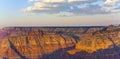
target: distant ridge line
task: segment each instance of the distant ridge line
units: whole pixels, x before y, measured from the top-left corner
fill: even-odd
[[[13,26],[14,28],[100,28],[105,27],[107,26]],[[11,27],[12,27],[12,26],[11,26]]]

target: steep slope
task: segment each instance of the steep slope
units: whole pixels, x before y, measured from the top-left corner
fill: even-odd
[[[79,52],[82,52],[83,51],[88,53],[88,55],[91,54],[95,55],[93,54],[95,53],[97,55],[102,54],[102,53],[109,56],[110,55],[114,55],[115,54],[120,55],[120,26],[110,26],[106,27],[101,30],[94,32],[90,34],[84,34],[81,36],[81,40],[77,43],[75,49],[71,50],[68,51],[68,53],[73,55]]]
[[[91,53],[91,54],[97,51],[103,49],[101,50],[107,49],[111,47],[111,49],[113,45],[118,46],[119,44],[119,39],[118,41],[119,36],[113,37],[113,36],[118,35],[119,35],[119,30],[116,26],[115,29],[108,30],[110,27],[103,29],[102,28],[104,27],[76,27],[70,28],[72,27],[66,28],[62,28],[56,27],[52,28],[46,27],[47,28],[31,27],[7,27],[3,29],[8,34],[3,36],[0,51],[0,57],[4,58],[15,59],[15,58],[20,59],[53,59],[60,59],[62,57],[66,59],[70,57],[73,53],[76,57],[76,53],[80,52],[84,52]],[[113,44],[110,39],[111,37],[107,35],[114,34],[112,37],[112,39],[114,39],[114,45]],[[116,35],[116,27],[117,29],[118,31]],[[53,57],[56,56],[56,58]]]

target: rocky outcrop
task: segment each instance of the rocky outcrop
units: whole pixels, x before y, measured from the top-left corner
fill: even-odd
[[[113,58],[118,59],[120,58],[120,26],[111,26],[113,27],[109,26],[107,27],[106,27],[98,31],[92,33],[95,33],[93,34],[83,34],[82,38],[81,39],[76,45],[75,49],[69,50],[68,53],[73,55],[76,54],[81,55],[78,53],[83,51],[88,53],[85,53],[88,55],[85,57],[89,56],[93,56],[95,53],[95,56],[93,59],[97,59],[95,58],[97,56],[104,55],[99,59],[105,59],[103,58],[102,57],[112,56],[114,56],[110,58],[115,59]],[[108,59],[110,59],[109,57]]]
[[[42,55],[50,54],[51,53],[59,49],[61,49],[71,47],[75,45],[76,43],[76,39],[75,41],[74,37],[69,36],[66,34],[58,34],[57,32],[51,31],[46,31],[47,29],[45,30],[44,28],[40,29],[42,28],[14,28],[14,31],[10,31],[10,34],[5,36],[2,42],[0,52],[0,56],[12,59],[13,57],[16,58],[38,58],[42,57]]]
[[[111,59],[107,57],[110,56],[112,58],[116,56],[119,57],[120,51],[119,52],[120,38],[120,27],[118,26],[109,26],[107,27],[67,27],[69,28],[65,27],[9,27],[3,28],[0,32],[1,33],[0,36],[1,41],[0,50],[0,56],[1,58],[18,59],[81,59],[86,59],[90,58],[95,59]],[[103,56],[107,58],[102,58]],[[114,54],[115,56],[113,56]]]

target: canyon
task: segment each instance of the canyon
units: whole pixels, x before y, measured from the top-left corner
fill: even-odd
[[[0,58],[7,59],[120,59],[120,26],[117,26],[112,25],[108,26],[92,26],[74,27],[5,27],[0,30]]]

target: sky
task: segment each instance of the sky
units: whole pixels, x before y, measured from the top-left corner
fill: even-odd
[[[11,26],[104,26],[112,24],[120,24],[120,0],[1,0],[0,3],[0,27]]]

